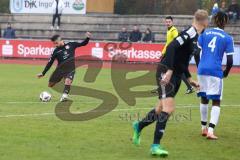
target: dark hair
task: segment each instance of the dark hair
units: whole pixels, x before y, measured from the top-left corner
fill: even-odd
[[[151,35],[152,32],[150,28],[149,28],[145,29],[150,32]]]
[[[173,20],[172,16],[168,16],[164,19],[168,19],[173,21]]]
[[[225,26],[228,22],[229,18],[227,14],[223,12],[218,12],[214,17],[214,24],[218,27],[222,29],[224,29]]]
[[[51,41],[54,42],[60,38],[62,37],[59,35],[55,35],[51,37]]]

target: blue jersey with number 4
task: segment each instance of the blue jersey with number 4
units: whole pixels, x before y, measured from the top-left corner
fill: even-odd
[[[222,64],[222,60],[225,52],[228,56],[234,53],[234,43],[232,37],[222,30],[223,29],[217,28],[212,28],[214,29],[209,29],[204,31],[204,33],[200,35],[198,41],[199,45],[202,49],[202,53],[200,62],[198,68],[198,75],[207,75],[216,77],[223,78]]]

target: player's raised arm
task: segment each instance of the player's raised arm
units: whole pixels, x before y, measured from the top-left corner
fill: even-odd
[[[86,39],[80,43],[76,42],[73,42],[74,47],[77,48],[82,46],[86,46],[89,42],[89,41],[92,36],[93,35],[89,32],[86,32]]]

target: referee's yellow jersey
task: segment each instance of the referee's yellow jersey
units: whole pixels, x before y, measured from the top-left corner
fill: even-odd
[[[166,40],[167,40],[163,50],[162,51],[162,55],[165,55],[167,47],[178,35],[178,31],[176,27],[173,26],[169,28],[167,32],[167,36]]]

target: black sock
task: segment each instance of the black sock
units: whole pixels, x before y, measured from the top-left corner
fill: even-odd
[[[142,129],[156,121],[157,117],[157,115],[155,109],[154,109],[148,113],[144,119],[141,119],[143,120],[139,122],[139,131],[140,133]]]
[[[207,122],[201,121],[201,125],[206,126],[207,124]]]
[[[158,117],[156,125],[156,127],[155,131],[153,144],[160,144],[160,140],[162,139],[166,126],[167,120],[168,122],[169,114],[165,112],[161,112],[159,116]]]
[[[209,123],[209,127],[213,128],[214,130],[215,126],[215,125],[211,123]]]
[[[68,94],[69,94],[71,86],[69,85],[65,85],[63,93]]]

